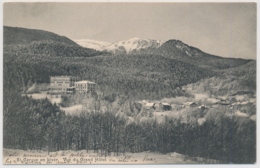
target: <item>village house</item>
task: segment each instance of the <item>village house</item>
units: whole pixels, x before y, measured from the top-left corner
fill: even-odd
[[[188,107],[197,107],[197,104],[194,102],[187,102],[183,104],[183,108]]]
[[[148,110],[155,110],[156,109],[155,104],[156,103],[145,103],[145,108]]]
[[[170,111],[172,109],[170,104],[166,103],[159,103],[159,106],[160,110],[165,111]]]

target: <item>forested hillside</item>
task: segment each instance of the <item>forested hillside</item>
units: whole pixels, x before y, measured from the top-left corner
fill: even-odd
[[[242,91],[247,92],[254,94],[256,93],[256,64],[255,60],[241,66],[225,70],[219,71],[220,75],[209,78],[199,80],[198,82],[190,84],[182,88],[192,88],[193,92],[202,93],[207,93],[208,95],[215,96],[231,96],[237,93]]]
[[[64,36],[60,36],[51,32],[45,31],[43,30],[29,29],[17,27],[12,27],[4,26],[3,28],[4,38],[3,36],[4,41],[4,45],[16,45],[20,44],[25,45],[33,42],[46,41],[51,41],[55,42],[64,43],[68,45],[77,45],[75,42]]]
[[[26,56],[32,55],[42,57],[60,56],[65,57],[87,57],[91,56],[100,55],[105,52],[100,52],[92,49],[84,48],[80,46],[73,41],[66,37],[55,34],[50,32],[39,30],[20,28],[8,27],[4,26],[4,53],[11,54],[17,57],[21,55],[28,55]]]
[[[12,53],[10,54],[15,55],[18,57],[22,55],[26,55],[29,56],[31,55],[41,57],[51,57],[55,56],[68,57],[87,57],[99,55],[103,54],[103,52],[101,52],[91,49],[84,48],[76,45],[71,45],[64,43],[55,42],[51,41],[42,41],[38,42],[34,42],[24,45],[10,45],[4,46],[4,53]]]
[[[87,58],[79,57],[54,57],[50,59],[47,57],[40,57],[37,55],[32,55],[22,54],[17,57],[11,54],[6,54],[4,73],[7,81],[21,79],[17,82],[11,81],[10,85],[18,83],[23,87],[27,86],[29,81],[41,83],[49,83],[49,76],[54,75],[73,75],[78,76],[84,79],[95,81],[103,92],[108,91],[112,93],[125,94],[137,98],[160,98],[172,96],[175,96],[173,92],[177,87],[187,84],[195,82],[202,78],[214,76],[216,73],[210,70],[197,67],[191,64],[186,63],[166,58],[162,58],[158,59],[158,56],[144,55],[141,57],[133,55],[134,56],[108,56]],[[11,61],[6,61],[10,59]]]

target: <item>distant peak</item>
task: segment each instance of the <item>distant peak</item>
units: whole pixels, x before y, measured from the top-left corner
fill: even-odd
[[[182,41],[174,39],[170,40],[169,40],[165,43],[180,43],[184,44]]]
[[[131,38],[127,40],[124,41],[155,41],[159,42],[163,40],[148,39],[144,38],[134,37],[135,38]]]

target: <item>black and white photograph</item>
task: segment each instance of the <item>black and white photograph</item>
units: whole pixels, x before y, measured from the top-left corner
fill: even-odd
[[[256,105],[257,23],[257,2],[251,2],[83,2],[18,2],[5,1],[3,5],[3,69],[3,77],[2,146],[2,164],[7,165],[101,165],[155,165],[170,164],[174,165],[221,164],[244,164],[255,165],[257,161]]]

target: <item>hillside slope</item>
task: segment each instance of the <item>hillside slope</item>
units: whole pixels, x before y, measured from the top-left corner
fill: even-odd
[[[216,76],[209,78],[202,79],[196,82],[183,87],[184,90],[192,90],[192,92],[197,93],[207,93],[208,95],[221,96],[227,97],[228,96],[234,95],[237,93],[249,93],[253,95],[256,93],[256,61],[250,61],[250,62],[244,65],[237,67],[224,70],[220,71],[218,76]]]
[[[23,44],[21,45],[28,44],[33,42],[44,41],[50,41],[64,43],[68,45],[73,45],[77,46],[77,44],[75,42],[64,36],[60,36],[54,33],[42,30],[30,29],[16,27],[12,27],[4,26],[3,31],[4,31],[4,35],[3,39],[4,41],[4,45],[10,45]]]
[[[80,56],[85,57],[99,55],[103,54],[104,52],[97,51],[93,49],[84,48],[80,46],[73,41],[66,37],[62,36],[49,32],[41,30],[28,29],[22,28],[17,28],[4,26],[4,53],[16,55],[18,56],[24,54],[30,55],[49,56],[61,56],[78,57]]]
[[[104,53],[102,52],[91,49],[86,48],[76,45],[71,45],[64,43],[55,42],[51,41],[40,41],[38,42],[34,42],[29,44],[23,45],[10,45],[4,46],[4,53],[11,54],[13,54],[19,56],[26,54],[28,56],[32,55],[36,56],[37,55],[43,57],[51,57],[55,56],[66,57],[86,57],[100,55]]]
[[[251,60],[240,59],[234,58],[225,58],[218,56],[212,55],[204,52],[197,48],[188,45],[178,40],[169,40],[161,46],[156,50],[151,52],[157,54],[158,54],[165,57],[181,61],[190,63],[202,67],[212,68],[216,70],[219,69],[226,69],[239,66],[247,63],[251,61]]]

